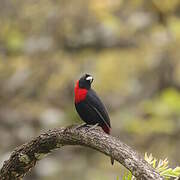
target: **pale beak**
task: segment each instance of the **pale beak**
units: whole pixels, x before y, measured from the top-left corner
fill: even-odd
[[[93,81],[93,77],[91,76],[89,76],[85,79],[91,82],[90,83],[94,82]]]

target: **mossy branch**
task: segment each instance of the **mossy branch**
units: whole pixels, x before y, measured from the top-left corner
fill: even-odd
[[[27,143],[24,144],[14,150],[10,156],[9,160],[5,161],[3,166],[0,172],[0,180],[21,179],[25,176],[27,172],[31,170],[35,165],[37,161],[41,159],[53,150],[61,147],[67,145],[80,145],[92,148],[105,154],[112,157],[128,169],[129,169],[136,178],[140,180],[163,180],[163,178],[156,172],[154,168],[149,165],[139,154],[130,147],[120,141],[118,138],[110,136],[104,133],[100,128],[96,128],[92,130],[88,131],[88,127],[76,128],[76,126],[71,127],[50,130],[41,134],[41,135]]]

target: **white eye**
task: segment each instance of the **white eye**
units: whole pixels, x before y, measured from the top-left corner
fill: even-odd
[[[85,79],[88,81],[90,81],[91,84],[93,80],[93,77],[91,76],[89,76]]]

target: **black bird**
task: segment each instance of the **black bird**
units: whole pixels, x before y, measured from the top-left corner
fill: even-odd
[[[93,83],[93,78],[91,75],[87,74],[84,74],[77,82],[74,89],[75,93],[75,106],[78,113],[82,120],[89,125],[96,125],[101,126],[105,133],[110,134],[111,127],[110,120],[108,113],[105,107],[100,99],[96,93],[91,87],[92,81]],[[114,159],[111,158],[111,162],[112,164],[114,163]]]

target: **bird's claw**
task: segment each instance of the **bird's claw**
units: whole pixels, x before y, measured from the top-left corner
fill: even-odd
[[[83,123],[81,124],[76,126],[75,129],[79,129],[83,127],[86,127],[87,125],[87,123]]]
[[[98,123],[94,125],[89,127],[86,132],[86,133],[90,131],[91,130],[95,129],[99,124]]]
[[[98,123],[94,125],[93,126],[86,123],[82,123],[82,124],[76,126],[75,129],[79,129],[83,127],[88,127],[88,128],[86,132],[87,132],[96,128],[99,124]]]

